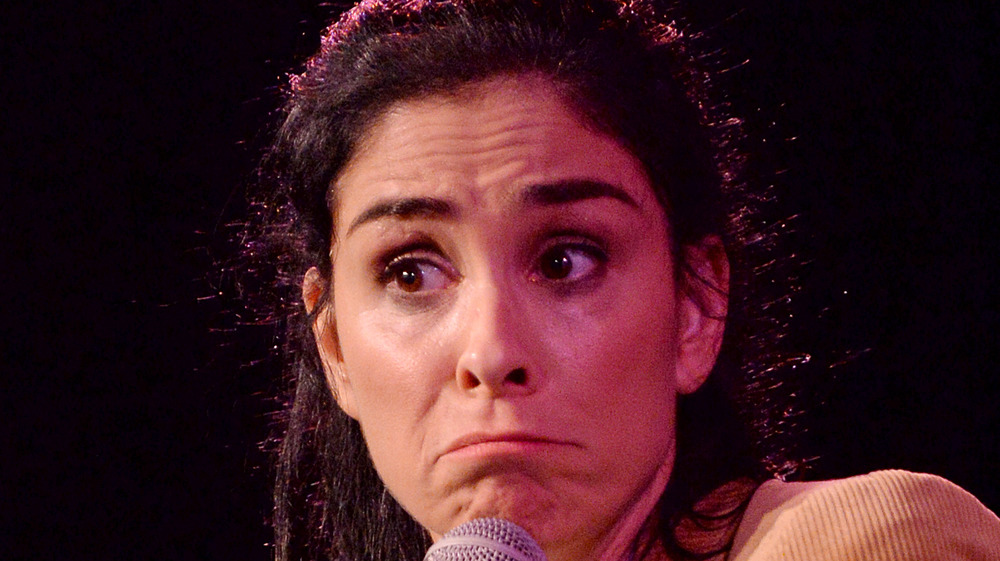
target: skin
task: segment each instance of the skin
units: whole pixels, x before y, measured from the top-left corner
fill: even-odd
[[[397,102],[376,122],[334,186],[338,194],[332,249],[333,279],[325,279],[313,268],[305,277],[302,294],[310,311],[325,291],[333,291],[314,323],[314,333],[338,404],[361,426],[375,466],[390,492],[434,538],[472,518],[495,515],[516,522],[533,534],[551,560],[622,559],[645,525],[670,476],[675,453],[675,396],[696,390],[711,370],[721,341],[724,322],[707,318],[725,316],[725,299],[710,291],[692,299],[677,272],[666,219],[640,162],[613,139],[584,125],[543,79],[523,75],[470,85],[455,93]],[[702,276],[725,289],[728,275],[719,241],[709,238],[685,256]]]

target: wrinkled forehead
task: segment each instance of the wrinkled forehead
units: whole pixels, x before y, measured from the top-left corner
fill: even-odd
[[[531,76],[498,78],[465,86],[454,93],[432,95],[394,103],[372,122],[351,158],[334,183],[338,202],[334,217],[339,229],[347,226],[360,209],[380,199],[407,196],[456,198],[470,206],[508,204],[522,196],[527,187],[570,181],[584,181],[605,184],[623,190],[642,207],[658,205],[642,163],[618,141],[593,129],[563,99],[549,81]]]

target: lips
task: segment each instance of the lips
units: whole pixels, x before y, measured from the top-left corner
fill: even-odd
[[[457,438],[447,446],[441,456],[454,456],[527,452],[553,446],[573,446],[572,442],[554,439],[530,433],[518,432],[507,432],[505,433],[471,433]]]

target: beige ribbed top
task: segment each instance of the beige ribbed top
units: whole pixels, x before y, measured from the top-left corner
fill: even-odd
[[[758,489],[747,509],[728,557],[729,561],[910,561],[967,560],[1000,561],[1000,520],[968,492],[940,477],[897,470],[890,470],[839,480],[804,483],[767,482]]]

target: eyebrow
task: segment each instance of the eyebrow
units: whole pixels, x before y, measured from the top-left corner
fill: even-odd
[[[366,210],[353,221],[347,231],[349,236],[355,229],[364,224],[384,218],[393,217],[401,219],[409,219],[421,217],[442,218],[454,216],[456,211],[452,204],[440,199],[428,197],[415,197],[390,200],[378,203]]]
[[[532,185],[524,189],[519,197],[521,203],[528,206],[554,206],[594,199],[605,198],[615,199],[635,208],[639,208],[638,203],[624,189],[605,182],[590,180],[568,180],[553,183]],[[439,219],[457,216],[457,209],[448,201],[431,197],[413,197],[396,199],[380,202],[367,209],[352,221],[346,235],[350,235],[356,229],[364,224],[385,218],[411,219],[416,218],[432,218]]]
[[[622,188],[605,182],[590,180],[567,180],[549,184],[531,185],[520,194],[522,203],[539,206],[548,206],[572,203],[591,199],[608,198],[617,199],[635,208],[639,208],[638,203]]]

